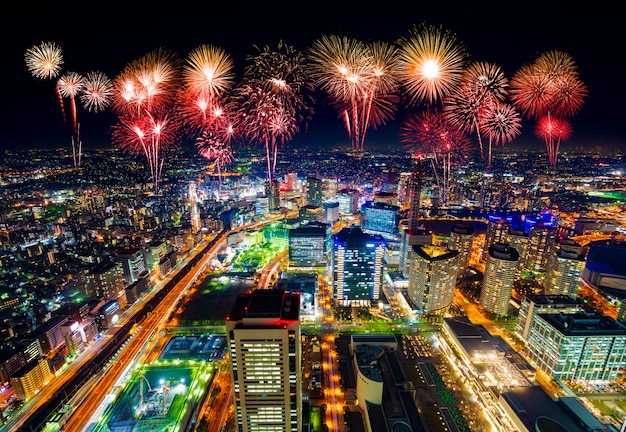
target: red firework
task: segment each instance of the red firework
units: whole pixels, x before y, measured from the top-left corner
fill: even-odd
[[[535,135],[539,138],[544,139],[548,153],[549,162],[552,167],[556,167],[557,163],[558,153],[561,142],[570,138],[573,133],[573,128],[570,122],[565,119],[546,115],[538,120],[535,129]]]

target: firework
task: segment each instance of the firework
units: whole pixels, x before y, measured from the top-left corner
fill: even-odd
[[[507,94],[506,89],[508,85],[507,80],[499,66],[485,62],[474,62],[465,71],[459,83],[443,101],[444,111],[450,123],[468,134],[476,134],[481,155],[484,160],[484,152],[481,133],[479,126],[481,122],[481,117],[485,115],[486,110],[498,102],[505,100]]]
[[[449,123],[444,113],[436,109],[428,109],[417,114],[412,113],[400,127],[400,140],[409,147],[412,153],[422,153],[429,156],[438,187],[441,191],[442,203],[446,206],[448,202],[452,168],[466,162],[471,152],[471,143],[468,137],[460,130]],[[441,171],[441,181],[439,173]]]
[[[267,181],[273,180],[276,167],[278,148],[292,140],[294,135],[299,132],[300,124],[309,120],[313,112],[311,108],[312,94],[312,87],[304,66],[305,56],[289,44],[279,41],[276,49],[266,46],[260,48],[255,46],[257,53],[247,57],[248,63],[245,70],[243,82],[235,89],[233,99],[239,108],[242,120],[241,129],[246,137],[252,141],[260,141],[265,145],[267,168]]]
[[[162,173],[165,152],[176,140],[180,131],[181,122],[177,115],[169,115],[177,112],[176,103],[180,85],[180,62],[175,54],[165,49],[157,49],[130,63],[113,81],[113,90],[112,107],[119,117],[120,123],[113,128],[113,142],[121,148],[134,153],[143,153],[147,160],[154,189],[158,190]]]
[[[223,49],[209,45],[201,45],[192,51],[187,58],[183,73],[184,87],[180,101],[181,116],[185,118],[188,128],[188,132],[195,136],[196,131],[201,131],[209,125],[219,113],[224,98],[232,88],[234,83],[234,67],[232,59]]]
[[[460,80],[464,70],[467,55],[464,45],[458,41],[456,35],[440,27],[424,24],[412,28],[407,36],[399,38],[397,42],[400,47],[399,52],[399,66],[402,84],[405,88],[408,106],[415,106],[423,102],[432,104],[440,101],[451,92]]]
[[[370,127],[375,128],[384,124],[394,116],[397,110],[398,90],[397,50],[394,46],[383,42],[375,42],[367,45],[355,39],[330,35],[316,40],[308,54],[313,76],[316,86],[327,94],[343,120],[351,142],[352,149],[362,153],[367,132]]]
[[[558,154],[561,142],[570,138],[573,133],[573,128],[570,123],[570,122],[565,119],[547,115],[538,119],[535,129],[535,135],[545,141],[548,153],[548,159],[551,166],[555,168],[557,164]]]
[[[84,108],[89,111],[98,112],[102,111],[109,107],[112,101],[113,91],[113,85],[111,81],[103,72],[93,71],[87,74],[83,82],[82,92],[80,98]]]
[[[487,107],[481,119],[479,128],[481,132],[485,134],[489,141],[487,163],[488,168],[491,169],[492,157],[492,145],[505,145],[521,134],[521,116],[512,105],[501,102],[496,102]]]
[[[58,91],[61,96],[69,99],[70,103],[71,120],[72,134],[71,139],[72,147],[72,151],[74,166],[80,166],[82,154],[82,142],[80,139],[78,122],[77,121],[77,115],[76,98],[83,87],[83,77],[79,74],[75,72],[67,72],[58,79],[57,86]]]
[[[545,125],[563,121],[564,118],[577,114],[580,110],[588,93],[586,85],[581,81],[574,61],[567,53],[553,50],[542,54],[533,62],[523,66],[515,73],[510,82],[510,95],[513,105],[527,118],[542,119],[537,125],[536,130],[545,131],[538,135],[544,137],[547,148],[550,164],[555,168],[559,145],[545,132],[551,128]],[[560,139],[556,141],[560,143]]]
[[[62,50],[55,42],[43,42],[26,50],[25,59],[26,65],[29,71],[34,77],[42,79],[55,79],[59,74],[64,61],[63,58]]]

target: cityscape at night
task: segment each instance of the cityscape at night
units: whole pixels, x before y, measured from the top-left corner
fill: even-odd
[[[92,4],[66,8],[49,4],[4,15],[4,33],[14,19],[23,24],[9,36],[7,108],[0,134],[0,432],[140,432],[622,432],[626,431],[626,143],[623,79],[624,59],[614,53],[621,36],[616,16],[579,11],[560,21],[551,10],[508,12],[469,7],[386,4],[374,9],[348,4],[276,4],[231,11],[231,5],[183,7],[164,9],[128,4],[122,16],[109,16]]]

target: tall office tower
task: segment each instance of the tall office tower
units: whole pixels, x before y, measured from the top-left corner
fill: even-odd
[[[383,278],[383,261],[385,250],[384,239],[379,235],[372,235],[364,233],[359,227],[354,226],[350,228],[345,228],[333,236],[333,251],[332,268],[334,297],[338,305],[345,306],[370,306],[372,301],[379,299]]]
[[[505,242],[518,251],[520,258],[518,262],[518,267],[516,275],[516,278],[519,278],[524,267],[525,259],[527,255],[528,246],[529,242],[529,237],[527,233],[522,230],[511,227],[508,231]]]
[[[339,203],[339,213],[346,215],[354,215],[358,213],[359,191],[355,189],[343,189],[337,192],[337,200]]]
[[[280,208],[280,193],[279,184],[277,180],[265,181],[265,195],[268,199],[269,211],[274,211]]]
[[[409,252],[412,246],[419,245],[427,245],[432,244],[432,232],[420,228],[419,221],[420,198],[423,180],[423,161],[418,157],[414,162],[414,165],[409,186],[409,211],[408,226],[403,230],[401,230],[401,243],[400,262],[399,269],[405,276],[408,275],[408,267],[410,256]]]
[[[318,207],[322,207],[323,203],[323,184],[322,180],[308,175],[307,179],[307,204],[312,205]]]
[[[299,186],[298,174],[295,172],[291,172],[286,174],[286,186],[288,191],[298,191],[300,184]]]
[[[410,196],[410,188],[412,173],[410,172],[403,172],[399,174],[398,195],[398,203],[403,206],[409,200]]]
[[[338,180],[335,178],[324,178],[322,181],[322,201],[331,200],[336,200],[337,193],[338,187]]]
[[[383,170],[382,175],[382,189],[381,187],[382,192],[398,193],[399,175],[397,171],[389,170]]]
[[[420,315],[426,315],[443,310],[452,304],[458,268],[459,252],[438,246],[427,246],[417,245],[412,247],[411,252],[408,291],[409,297],[416,307]]]
[[[339,202],[335,200],[328,200],[324,202],[324,218],[326,223],[333,224],[338,221],[339,217]]]
[[[226,331],[231,360],[231,375],[237,423],[241,432],[300,432],[302,428],[301,334],[299,321],[300,295],[282,290],[256,290],[251,293],[239,295],[226,319]]]
[[[526,342],[529,333],[531,322],[536,314],[567,314],[580,313],[585,311],[583,300],[564,295],[560,295],[525,295],[521,302],[516,325],[516,334]]]
[[[546,276],[544,280],[545,294],[561,294],[576,297],[581,283],[581,277],[586,265],[586,260],[583,256],[575,252],[569,252],[567,249],[559,248],[550,254],[546,269]]]
[[[519,256],[518,252],[507,244],[497,243],[489,247],[488,255],[481,290],[479,302],[482,309],[497,316],[508,316],[509,304],[512,292]]]
[[[290,269],[322,269],[330,265],[332,249],[332,241],[331,228],[330,224],[312,222],[301,226],[288,230],[289,254],[289,260],[288,265]]]
[[[393,205],[377,202],[367,201],[361,208],[361,229],[365,232],[371,234],[380,234],[386,236],[396,236],[398,233],[399,213],[400,207]]]
[[[530,272],[537,273],[546,273],[548,258],[556,248],[556,235],[557,231],[555,227],[545,226],[535,226],[530,229],[529,235],[528,246],[525,257],[523,257],[524,265],[524,269]]]
[[[489,215],[483,248],[482,261],[486,261],[490,247],[494,244],[499,243],[507,243],[508,241],[507,234],[508,236],[508,231],[512,225],[512,218],[507,218],[496,215]]]
[[[450,234],[450,240],[448,245],[448,249],[458,251],[459,255],[458,262],[458,268],[457,277],[462,277],[465,273],[469,266],[472,250],[474,234],[475,228],[467,223],[459,222],[453,225]]]
[[[196,188],[196,181],[189,181],[189,194],[190,212],[190,216],[193,234],[200,230],[200,217],[198,209],[198,204]]]

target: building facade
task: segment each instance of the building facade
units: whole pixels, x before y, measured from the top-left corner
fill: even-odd
[[[479,303],[483,310],[497,316],[508,316],[509,305],[518,264],[519,256],[516,250],[507,244],[500,243],[496,243],[489,248],[485,270],[481,290]]]
[[[452,304],[458,268],[459,252],[455,250],[451,250],[438,246],[422,246],[418,245],[411,248],[411,268],[409,275],[408,295],[419,315],[432,313],[443,310]]]
[[[256,290],[249,294],[242,294],[236,300],[226,321],[226,328],[231,360],[231,376],[237,423],[241,432],[264,432],[269,431],[298,432],[302,431],[302,402],[301,339],[299,319],[300,298],[298,293],[290,293],[283,290]]]

